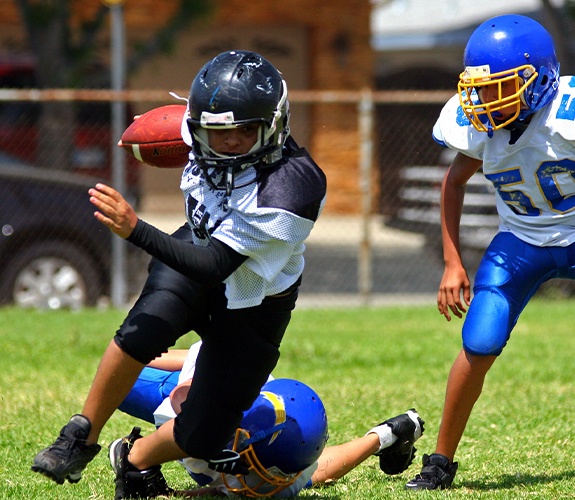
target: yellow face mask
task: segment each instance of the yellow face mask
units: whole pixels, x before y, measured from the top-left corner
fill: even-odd
[[[238,452],[246,464],[250,468],[248,476],[236,475],[233,484],[225,474],[222,474],[222,479],[227,489],[231,492],[251,498],[266,497],[270,497],[278,493],[293,484],[302,472],[294,474],[285,474],[276,468],[272,468],[266,469],[259,460],[251,443],[246,447],[244,443],[250,439],[249,431],[239,428],[236,433],[232,449]]]
[[[522,109],[527,107],[524,100],[524,92],[534,82],[538,75],[534,67],[530,65],[520,66],[503,72],[491,73],[488,65],[484,66],[468,67],[460,74],[458,86],[459,101],[464,114],[478,131],[491,133],[495,130],[502,128],[513,122],[519,115]]]

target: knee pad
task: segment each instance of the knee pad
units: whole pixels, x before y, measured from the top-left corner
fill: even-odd
[[[121,349],[139,362],[146,364],[175,344],[178,338],[192,330],[198,331],[206,317],[208,309],[206,303],[210,296],[205,286],[199,284],[156,260],[153,265],[141,295],[116,333],[115,342]]]
[[[514,315],[512,314],[509,300],[495,288],[484,288],[476,291],[463,326],[462,335],[464,349],[471,354],[482,356],[491,355],[500,355],[509,338],[511,330],[514,324]]]
[[[173,318],[164,318],[160,315],[141,311],[132,311],[128,316],[115,335],[114,340],[121,349],[130,356],[141,363],[147,364],[155,358],[168,350],[169,347],[173,346],[178,338],[188,331],[183,328],[178,328],[178,325],[173,325]]]

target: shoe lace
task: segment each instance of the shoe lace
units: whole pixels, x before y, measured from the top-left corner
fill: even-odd
[[[81,440],[76,438],[72,438],[68,436],[63,435],[59,435],[55,442],[50,446],[49,450],[56,452],[67,452],[71,450],[75,447],[77,443],[85,444],[85,440]]]
[[[435,464],[430,464],[423,467],[420,473],[416,476],[415,481],[430,482],[436,485],[442,484],[443,478],[448,475],[446,471],[440,466]]]

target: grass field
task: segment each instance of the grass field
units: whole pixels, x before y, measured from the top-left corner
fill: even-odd
[[[304,491],[299,498],[329,499],[414,498],[575,498],[575,419],[573,391],[575,345],[574,322],[575,302],[537,300],[529,304],[500,360],[493,367],[458,451],[460,467],[453,489],[442,492],[405,492],[404,483],[418,472],[422,452],[432,453],[438,429],[447,374],[460,345],[460,321],[445,322],[432,306],[296,311],[282,347],[282,356],[274,375],[301,379],[311,385],[324,399],[330,423],[330,443],[336,444],[360,435],[379,422],[415,406],[426,422],[426,432],[418,444],[417,462],[401,475],[390,477],[381,472],[374,457],[332,486]],[[120,311],[40,312],[0,309],[0,499],[113,499],[113,475],[107,460],[107,446],[114,438],[127,434],[133,425],[140,424],[146,433],[153,428],[118,411],[105,428],[100,440],[104,449],[88,467],[80,484],[60,486],[29,470],[35,452],[51,443],[69,416],[80,410],[102,352],[125,314]],[[192,486],[185,473],[176,463],[163,467],[169,483],[179,489]],[[197,338],[190,334],[177,345],[184,348]]]

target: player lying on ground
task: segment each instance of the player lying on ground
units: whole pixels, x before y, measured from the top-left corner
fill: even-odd
[[[378,455],[382,470],[388,474],[397,474],[404,471],[412,461],[415,453],[414,443],[423,433],[423,422],[414,410],[387,420],[369,431],[366,435],[340,445],[324,447],[327,437],[327,420],[322,402],[318,395],[303,383],[289,379],[273,379],[271,375],[252,407],[244,415],[238,436],[260,436],[249,446],[239,441],[232,449],[242,455],[242,465],[249,467],[249,474],[245,476],[223,475],[209,468],[206,461],[187,458],[179,461],[202,489],[176,493],[189,496],[210,495],[226,495],[231,492],[249,495],[256,493],[277,497],[295,496],[303,488],[336,480],[373,455]],[[199,341],[188,350],[172,350],[154,361],[143,370],[134,387],[118,409],[159,426],[177,414],[189,388],[194,373],[196,356],[200,346]],[[139,436],[137,430],[126,438],[115,441],[109,449],[113,468]],[[138,492],[138,480],[127,483],[120,474],[117,480],[125,498],[130,498]]]

